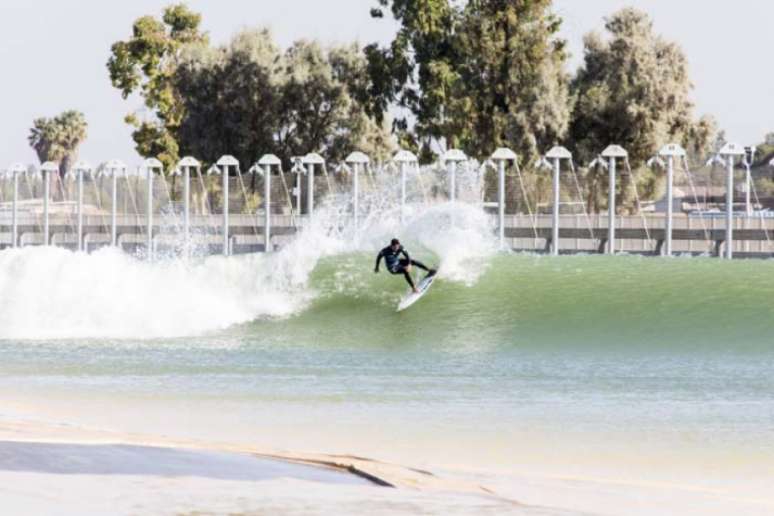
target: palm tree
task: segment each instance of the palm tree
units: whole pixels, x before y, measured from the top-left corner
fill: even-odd
[[[78,149],[81,143],[86,139],[88,126],[84,116],[81,112],[70,110],[62,113],[58,116],[53,118],[39,118],[34,121],[28,139],[31,146],[36,152],[40,162],[53,161],[59,163],[61,176],[64,176],[78,156]]]

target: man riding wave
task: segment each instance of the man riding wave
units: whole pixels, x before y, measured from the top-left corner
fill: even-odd
[[[411,259],[408,253],[400,243],[398,239],[394,238],[389,245],[380,251],[377,257],[374,272],[378,273],[381,260],[384,258],[386,267],[392,275],[403,274],[406,280],[415,294],[419,292],[410,273],[413,265],[428,272],[428,277],[435,275],[437,271],[429,268],[420,262],[415,260]]]

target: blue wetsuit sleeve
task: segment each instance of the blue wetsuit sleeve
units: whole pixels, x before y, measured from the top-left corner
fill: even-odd
[[[406,259],[410,261],[411,260],[409,255],[405,248],[401,247],[401,253],[404,255]]]

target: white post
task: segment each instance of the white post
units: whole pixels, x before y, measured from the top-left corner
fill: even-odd
[[[353,167],[353,223],[356,231],[359,226],[359,164],[354,162]]]
[[[272,252],[273,248],[271,240],[271,180],[272,166],[277,166],[281,171],[281,160],[273,154],[267,154],[260,158],[257,164],[250,169],[251,173],[260,173],[263,169],[264,185],[264,252]]]
[[[18,173],[15,169],[13,172],[13,188],[12,211],[12,247],[18,247]]]
[[[509,149],[505,148],[498,148],[492,156],[492,158],[498,165],[498,224],[499,244],[501,251],[505,246],[505,169],[507,161],[516,161],[517,157],[515,153]]]
[[[12,175],[13,188],[12,203],[12,218],[11,222],[12,228],[12,247],[18,247],[18,178],[20,174],[27,174],[27,169],[20,163],[14,163],[9,169],[9,171]]]
[[[412,153],[405,150],[401,150],[393,157],[393,162],[400,164],[400,222],[402,226],[405,222],[405,211],[407,184],[407,170],[410,163],[417,163],[417,157]]]
[[[447,166],[449,170],[450,178],[450,186],[449,199],[453,204],[456,200],[456,163],[453,161],[448,161]]]
[[[77,238],[77,251],[83,251],[83,175],[84,171],[80,166],[77,171],[77,229],[78,233]]]
[[[44,187],[44,245],[47,246],[49,245],[50,222],[49,219],[49,204],[50,188],[49,179],[50,181],[49,171],[44,169],[42,172],[43,183]]]
[[[223,255],[228,257],[229,253],[229,178],[229,170],[228,165],[224,165],[222,174],[223,210],[223,223],[222,221],[223,229]]]
[[[616,158],[611,156],[609,159],[609,183],[608,216],[608,254],[614,255],[616,250],[616,165]]]
[[[553,168],[553,202],[552,225],[552,238],[551,255],[558,256],[560,248],[559,240],[560,208],[560,184],[561,160],[572,160],[572,155],[566,148],[559,146],[555,146],[549,151],[541,162],[541,166],[552,167],[548,160],[552,160]]]
[[[264,168],[264,247],[264,251],[268,253],[272,251],[271,238],[271,166],[267,163]]]
[[[314,164],[310,162],[307,165],[307,211],[310,222],[313,216],[314,206],[314,173],[315,169]]]
[[[216,165],[220,167],[220,172],[222,175],[223,211],[222,233],[223,235],[223,247],[222,254],[227,257],[230,253],[229,239],[230,241],[229,212],[229,177],[230,167],[239,167],[239,161],[231,155],[224,155],[217,161]]]
[[[400,208],[401,224],[403,224],[405,219],[406,190],[407,176],[407,168],[408,164],[406,161],[402,161],[400,165],[401,173],[401,195]]]
[[[351,165],[353,177],[353,222],[355,231],[359,228],[359,174],[362,166],[365,167],[370,161],[368,157],[363,152],[356,151],[347,156],[346,163]]]
[[[111,202],[111,244],[114,248],[117,244],[117,181],[118,183],[117,175],[118,171],[114,169],[112,171],[112,179]]]
[[[660,149],[657,156],[648,161],[648,166],[653,166],[657,163],[661,168],[666,168],[667,176],[667,190],[666,194],[667,208],[665,227],[664,256],[672,256],[673,252],[673,222],[674,200],[673,188],[674,180],[674,168],[676,159],[685,159],[686,151],[678,144],[672,143],[664,146]],[[667,159],[665,164],[662,158]]]
[[[186,258],[190,255],[190,191],[191,171],[192,169],[200,171],[201,163],[193,157],[186,156],[178,163],[176,168],[172,173],[183,176],[183,202],[184,206],[183,221],[183,229],[184,249],[183,253]]]
[[[560,194],[560,158],[554,158],[553,183],[553,202],[552,225],[552,246],[551,253],[554,257],[559,255],[559,238]]]
[[[733,259],[733,211],[734,189],[734,179],[733,175],[734,171],[734,159],[733,155],[728,155],[728,162],[727,181],[726,186],[727,190],[726,195],[726,245],[725,254],[727,259]]]
[[[672,251],[673,215],[674,202],[673,197],[674,167],[674,156],[668,156],[667,169],[667,217],[666,224],[665,247],[665,256],[672,256],[673,250]]]
[[[147,235],[146,243],[147,249],[147,260],[153,260],[153,168],[149,166],[146,169],[146,184],[147,188],[146,197],[146,213]]]
[[[739,156],[742,160],[746,153],[745,149],[741,146],[735,143],[726,143],[719,152],[719,156],[725,158],[727,167],[726,190],[726,228],[725,259],[733,259],[733,226],[734,222],[733,213],[734,209],[733,205],[734,197],[734,171],[735,157]],[[717,157],[710,160],[710,163],[721,161]]]
[[[505,161],[501,160],[498,162],[497,179],[497,222],[500,240],[500,250],[505,246]]]

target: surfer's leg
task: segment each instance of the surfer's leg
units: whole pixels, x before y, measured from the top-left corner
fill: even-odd
[[[422,263],[418,261],[412,259],[411,261],[411,265],[413,265],[417,267],[426,271],[430,271],[430,269]]]
[[[404,275],[405,278],[410,287],[411,287],[412,291],[417,292],[417,289],[415,285],[412,277],[408,270],[404,269],[403,271]]]

